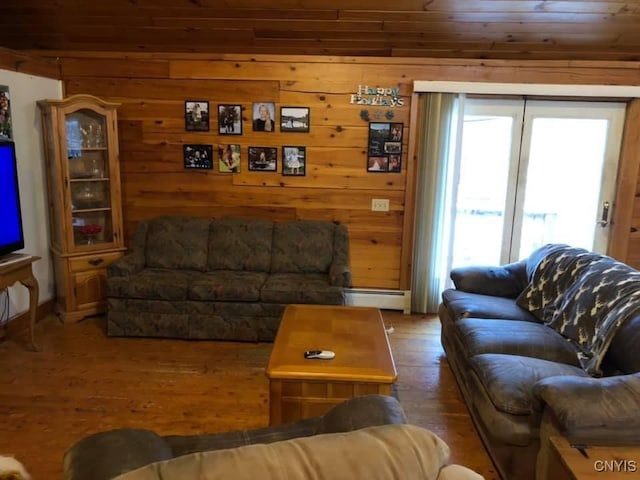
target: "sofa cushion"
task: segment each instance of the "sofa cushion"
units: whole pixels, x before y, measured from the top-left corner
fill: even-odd
[[[139,299],[170,300],[174,301],[187,299],[189,286],[193,278],[203,274],[202,273],[193,271],[153,268],[147,268],[136,274],[123,277],[113,277],[108,279],[107,286],[107,293],[109,297]]]
[[[267,274],[262,272],[230,271],[221,270],[213,272],[204,273],[193,278],[188,290],[188,297],[192,300],[223,301],[240,301],[247,302],[258,301],[260,296],[260,290],[267,278]]]
[[[615,367],[624,373],[630,374],[640,372],[640,355],[636,352],[640,352],[640,315],[636,315],[622,324],[612,340],[608,353],[607,360],[611,360]]]
[[[324,304],[339,305],[344,304],[344,293],[342,287],[330,286],[327,274],[307,274],[285,273],[270,274],[262,289],[260,296],[260,300],[267,303],[288,304],[302,303],[303,304]]]
[[[575,366],[579,366],[576,349],[573,345],[552,329],[545,325],[526,321],[497,319],[462,318],[455,323],[457,329],[456,332],[466,351],[465,355],[470,356],[486,353],[510,354],[536,358]]]
[[[441,468],[448,462],[449,448],[441,439],[428,430],[412,425],[386,425],[370,427],[350,432],[320,435],[267,444],[250,445],[238,448],[196,453],[153,464],[117,477],[117,480],[153,480],[179,478],[184,480],[210,478],[231,478],[239,480],[250,480],[323,478],[345,479],[383,478],[389,480],[436,480]]]
[[[541,401],[534,393],[534,388],[539,380],[554,376],[569,375],[581,377],[589,377],[586,373],[578,367],[524,356],[499,354],[482,354],[471,357],[470,362],[473,370],[481,382],[496,409],[500,411],[515,415],[529,415],[540,411],[542,407]]]
[[[276,273],[327,273],[333,260],[334,252],[334,235],[335,225],[329,222],[315,221],[304,221],[299,221],[275,223],[274,228],[272,257],[271,264],[271,272]]]
[[[147,233],[145,255],[146,267],[157,268],[197,270],[205,271],[207,267],[207,253],[209,237],[210,219],[193,217],[171,217],[166,216],[156,218],[150,221]]]
[[[443,303],[448,310],[452,318],[457,319],[461,317],[488,318],[511,319],[540,323],[540,321],[532,314],[516,305],[515,300],[510,298],[498,297],[465,292],[454,289],[447,289],[442,293]]]
[[[209,236],[207,265],[209,270],[224,270],[268,272],[271,265],[272,242],[273,236],[273,222],[265,220],[238,218],[224,218],[212,221]]]

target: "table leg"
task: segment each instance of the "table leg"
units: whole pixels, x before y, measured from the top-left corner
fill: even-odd
[[[32,272],[28,277],[19,281],[29,290],[29,330],[31,347],[33,351],[40,351],[35,340],[35,327],[37,312],[37,308],[39,293],[39,286],[35,277]]]

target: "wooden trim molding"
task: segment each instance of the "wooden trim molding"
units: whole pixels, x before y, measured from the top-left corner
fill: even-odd
[[[638,178],[640,171],[640,99],[635,98],[628,103],[625,119],[625,124],[622,141],[617,181],[616,195],[611,226],[611,233],[609,241],[609,255],[621,261],[628,263],[629,246]]]
[[[414,85],[414,92],[432,92],[478,94],[521,95],[532,95],[555,96],[616,98],[627,98],[640,97],[640,86],[628,85],[615,85],[539,84],[509,83],[475,82],[439,81],[427,81],[415,80]]]
[[[60,67],[57,61],[46,59],[0,47],[0,69],[1,69],[58,80],[62,79]]]
[[[7,338],[16,335],[29,328],[29,311],[27,311],[16,317],[0,327],[0,342],[4,341]],[[55,299],[51,299],[44,302],[38,306],[36,314],[36,322],[39,322],[48,315],[52,314],[54,311]]]

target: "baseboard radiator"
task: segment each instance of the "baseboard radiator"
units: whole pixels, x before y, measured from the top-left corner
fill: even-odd
[[[406,314],[411,314],[411,291],[374,289],[366,289],[353,288],[345,290],[347,299],[347,304],[354,306],[372,307],[391,310],[399,310]]]

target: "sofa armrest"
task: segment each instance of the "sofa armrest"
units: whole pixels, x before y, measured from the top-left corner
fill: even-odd
[[[516,298],[524,289],[528,283],[526,269],[526,265],[524,261],[520,261],[502,266],[475,266],[461,267],[452,269],[450,276],[456,288],[465,292],[486,295],[511,298]]]
[[[115,277],[119,277],[126,276],[137,273],[143,269],[146,263],[145,258],[146,242],[150,221],[142,221],[137,224],[134,237],[129,252],[123,257],[112,263],[107,269],[108,276]]]
[[[367,395],[348,400],[334,407],[323,416],[318,416],[292,423],[249,430],[222,433],[182,436],[168,436],[163,438],[171,448],[174,456],[180,456],[201,451],[208,451],[232,448],[254,444],[266,444],[319,434],[344,432],[379,425],[401,423],[406,423],[406,417],[398,401],[394,398],[381,395]]]
[[[91,435],[80,440],[64,453],[64,480],[110,480],[119,475],[155,462],[172,459],[172,453],[170,448],[162,438],[153,432],[147,430],[133,429],[116,429]]]
[[[143,268],[145,264],[145,258],[141,252],[134,252],[128,254],[117,260],[108,266],[107,269],[108,276],[114,277],[118,276],[119,277],[126,276],[140,272]]]
[[[332,263],[330,267],[329,274],[329,279],[332,286],[348,287],[352,287],[352,274],[350,269],[348,265],[336,263]]]
[[[539,381],[535,388],[535,392],[546,405],[563,434],[573,442],[600,444],[637,444],[640,439],[640,373],[600,378],[564,376],[549,377]]]
[[[164,436],[165,441],[171,447],[174,457],[202,451],[209,451],[232,448],[254,444],[265,444],[318,434],[344,432],[372,426],[396,423],[406,423],[405,415],[399,403],[394,398],[380,395],[367,395],[348,400],[334,407],[324,415],[286,424],[255,429],[221,433],[181,436]]]
[[[446,465],[440,470],[437,480],[484,480],[484,477],[480,475],[472,470],[466,467],[460,465],[454,464]]]
[[[372,394],[352,398],[334,407],[321,417],[316,429],[316,434],[334,433],[343,432],[374,426],[390,424],[405,424],[407,420],[401,405],[394,397],[384,395]]]

